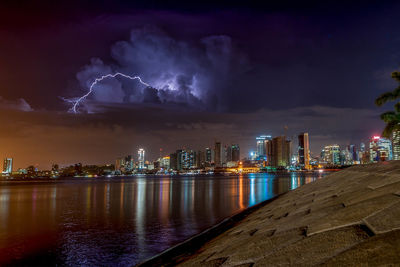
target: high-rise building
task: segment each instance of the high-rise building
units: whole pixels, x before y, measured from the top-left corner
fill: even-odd
[[[352,164],[356,164],[359,160],[359,157],[358,152],[355,145],[353,144],[352,144],[348,146],[348,149],[351,155]]]
[[[358,159],[360,164],[365,164],[370,162],[369,155],[368,151],[365,150],[365,145],[364,143],[360,143],[360,150],[358,152]]]
[[[180,170],[191,169],[196,167],[196,152],[195,152],[191,150],[177,150],[176,155],[177,153],[177,168],[175,169]]]
[[[353,160],[353,155],[350,150],[350,146],[346,146],[346,148],[340,151],[340,164],[343,165],[353,165],[354,161]]]
[[[237,162],[240,161],[240,148],[238,144],[233,144],[235,145],[231,145],[231,161]]]
[[[130,172],[133,171],[134,167],[134,160],[131,155],[129,155],[125,157],[125,161],[124,168],[126,172]]]
[[[125,164],[124,160],[126,159],[123,158],[117,158],[116,161],[115,166],[115,170],[117,171],[121,171],[123,167]]]
[[[227,161],[230,161],[228,160],[229,158],[230,148],[228,145],[226,145],[222,147],[221,160],[221,165],[224,166],[225,166]]]
[[[226,146],[225,151],[226,157],[225,155],[226,161],[227,162],[233,161],[232,160],[232,150],[231,146]]]
[[[211,148],[206,148],[205,153],[205,160],[206,164],[210,166],[213,161],[213,155],[212,151],[213,152]]]
[[[256,138],[257,156],[260,158],[266,158],[267,156],[267,145],[268,141],[272,141],[270,140],[272,139],[270,135],[261,135],[257,137]]]
[[[178,170],[178,162],[177,157],[178,159],[178,153],[171,153],[170,156],[170,169],[174,170]]]
[[[325,146],[321,153],[321,156],[322,160],[328,164],[333,165],[338,165],[341,163],[340,158],[340,149],[339,145],[335,144],[333,145],[331,145]]]
[[[360,143],[360,152],[365,152],[366,151],[365,148],[365,144],[364,143]]]
[[[229,146],[228,146],[226,150],[227,152],[226,161],[229,162],[236,162],[240,161],[240,149],[238,144],[233,144]]]
[[[11,174],[13,169],[13,158],[6,158],[4,159],[3,168],[3,174]]]
[[[302,133],[298,135],[298,141],[299,145],[298,146],[299,164],[301,167],[302,168],[308,170],[310,169],[310,157],[309,142],[309,138],[308,133]]]
[[[164,169],[165,170],[171,169],[170,168],[170,156],[165,156],[161,158],[160,163],[160,167]]]
[[[145,150],[141,148],[138,151],[138,167],[140,170],[145,168]]]
[[[267,140],[266,143],[266,166],[272,166],[272,157],[273,159],[272,150],[272,140]]]
[[[204,151],[199,150],[198,152],[197,150],[196,157],[196,167],[199,168],[203,168],[205,167],[206,159],[206,155]]]
[[[393,160],[400,160],[400,130],[394,130],[392,134],[393,152]]]
[[[381,136],[373,136],[370,142],[370,160],[371,162],[375,162],[391,160],[393,159],[392,148],[392,143],[389,139],[380,137]]]
[[[286,167],[290,166],[291,150],[290,152],[291,141],[287,140],[285,136],[279,136],[272,139],[272,166],[279,167]]]
[[[214,155],[215,168],[216,167],[220,167],[222,166],[221,155],[221,143],[219,142],[215,142]]]

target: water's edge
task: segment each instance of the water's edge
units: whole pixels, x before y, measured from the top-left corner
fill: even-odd
[[[255,211],[268,204],[275,200],[288,192],[284,192],[286,193],[279,194],[274,197],[247,208],[235,214],[224,219],[223,220],[200,233],[152,257],[136,265],[137,267],[156,266],[173,266],[183,261],[187,258],[195,254],[197,250],[207,242],[228,230],[244,219],[249,215]]]

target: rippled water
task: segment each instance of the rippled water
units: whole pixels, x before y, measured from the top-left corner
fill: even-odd
[[[213,225],[224,218],[245,208],[322,177],[322,174],[287,173],[289,174],[255,174],[243,176],[195,177],[139,177],[61,180],[48,182],[14,182],[0,183],[0,264],[56,265],[116,265],[123,266],[135,264],[164,250]]]

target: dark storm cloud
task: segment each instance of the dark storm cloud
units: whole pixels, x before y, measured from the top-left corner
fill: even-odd
[[[119,40],[131,43],[129,33],[131,29],[143,29],[143,25],[153,25],[173,40],[197,48],[206,46],[201,40],[207,36],[230,36],[231,44],[246,56],[251,67],[240,70],[237,76],[230,75],[228,84],[218,75],[209,77],[220,96],[209,95],[210,107],[219,106],[228,111],[252,111],[262,108],[272,108],[276,109],[312,105],[366,108],[372,106],[375,96],[389,89],[383,86],[390,81],[390,71],[399,67],[400,56],[398,50],[400,44],[398,24],[399,5],[392,1],[376,1],[336,3],[332,1],[281,2],[260,4],[251,2],[236,2],[226,7],[222,4],[207,2],[150,2],[130,2],[118,1],[114,4],[106,2],[97,3],[89,2],[81,3],[60,1],[56,3],[30,3],[27,10],[10,2],[15,9],[0,9],[4,23],[0,23],[0,31],[2,38],[0,45],[0,81],[4,86],[0,94],[8,99],[24,98],[35,108],[62,110],[69,109],[58,96],[75,97],[82,94],[87,85],[76,84],[75,74],[93,58],[100,58],[105,66],[118,65],[109,49]],[[121,101],[118,97],[125,96],[126,92],[120,92],[116,83],[114,95],[108,97],[109,90],[104,90],[105,95],[97,98]],[[185,79],[187,87],[192,87],[195,80]],[[377,77],[375,74],[383,71],[389,75]],[[172,96],[166,94],[162,99],[171,101]],[[191,96],[182,94],[180,100]]]
[[[26,112],[33,111],[32,107],[31,107],[25,99],[21,98],[20,98],[16,100],[7,100],[0,96],[0,109],[7,109],[24,111]]]
[[[106,64],[99,58],[93,58],[90,64],[85,66],[77,75],[80,84],[87,92],[95,79],[104,75],[120,72],[132,76],[139,76],[142,80],[151,85],[151,89],[145,87],[137,81],[131,81],[124,78],[118,79],[108,79],[98,83],[94,88],[93,93],[87,98],[100,102],[111,103],[134,103],[181,104],[192,108],[204,110],[224,110],[226,97],[225,93],[228,92],[228,86],[233,78],[242,74],[248,68],[245,56],[235,48],[230,37],[224,35],[208,36],[193,42],[188,42],[173,38],[166,33],[153,26],[132,29],[129,41],[117,41],[111,48],[112,63]],[[83,104],[90,113],[90,105]]]

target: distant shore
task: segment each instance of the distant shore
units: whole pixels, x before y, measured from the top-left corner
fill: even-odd
[[[245,173],[241,174],[235,173],[225,173],[221,172],[205,174],[191,173],[165,174],[140,174],[118,175],[80,176],[51,177],[37,177],[31,178],[27,177],[25,178],[0,176],[0,182],[31,182],[54,181],[82,180],[89,179],[93,179],[91,180],[110,178],[108,179],[117,178],[142,177],[185,177],[192,176],[196,177],[223,176],[235,176],[242,175],[246,176],[248,175],[264,173],[279,174],[296,172],[297,173],[304,173],[327,172],[337,172],[343,169],[322,169],[320,170],[307,170],[285,171],[263,172]]]

